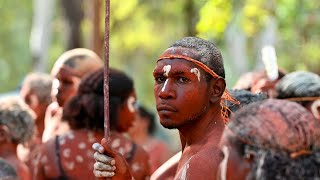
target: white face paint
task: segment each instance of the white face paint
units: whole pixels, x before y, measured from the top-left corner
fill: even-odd
[[[164,74],[163,75],[167,77],[168,77],[168,75],[171,69],[171,65],[165,65],[163,68]]]
[[[167,78],[162,89],[161,88],[162,93],[164,91],[168,81],[168,80]]]
[[[130,112],[134,113],[135,112],[134,101],[135,103],[135,98],[132,96],[130,96],[127,101],[127,105]]]
[[[169,73],[171,69],[171,65],[167,65],[163,67],[164,74],[162,74],[166,77],[168,77]],[[167,78],[162,89],[161,88],[162,93],[165,89],[168,82],[168,80]]]
[[[200,74],[201,76],[199,69],[197,68],[192,68],[190,72],[195,74],[197,76],[199,83],[200,81]]]
[[[220,176],[221,180],[227,180],[227,176],[226,178],[227,172],[227,166],[229,155],[229,148],[228,150],[227,146],[223,146],[222,149],[223,155],[224,153],[224,158],[221,162],[219,166],[220,172]]]
[[[82,142],[78,144],[78,148],[81,149],[85,149],[86,148],[86,144],[83,142]]]

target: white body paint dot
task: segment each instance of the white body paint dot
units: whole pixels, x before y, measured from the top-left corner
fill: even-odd
[[[74,136],[73,132],[71,132],[67,134],[68,138],[72,140],[73,139],[76,137]]]
[[[69,170],[74,170],[75,164],[74,162],[66,162],[66,168]]]
[[[199,83],[200,81],[200,72],[198,68],[192,68],[190,72],[195,74],[197,76]]]
[[[76,156],[76,160],[78,163],[82,163],[84,160],[82,156],[78,155]]]
[[[70,156],[71,150],[69,149],[64,149],[63,151],[63,155],[65,158],[69,158]]]
[[[131,168],[132,168],[133,171],[136,172],[140,170],[141,168],[141,166],[137,163],[133,163]]]
[[[96,140],[93,132],[88,132],[87,137],[88,135],[88,141],[91,143],[96,142]]]
[[[118,148],[120,145],[120,139],[116,139],[112,142],[111,147],[114,148]]]
[[[82,142],[78,144],[78,148],[81,149],[85,149],[86,148],[86,144],[83,142]]]

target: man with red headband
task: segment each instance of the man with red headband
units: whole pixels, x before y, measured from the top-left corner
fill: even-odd
[[[222,100],[237,101],[232,98],[226,90],[225,76],[222,56],[217,47],[211,42],[195,37],[187,37],[177,41],[164,52],[158,60],[153,75],[155,80],[154,89],[154,93],[156,101],[156,106],[162,126],[171,129],[178,129],[180,136],[182,148],[182,152],[174,178],[177,179],[215,179],[219,163],[222,159],[218,145],[227,120],[225,108]],[[96,163],[94,172],[97,177],[105,177],[126,178],[131,176],[129,171],[123,158],[108,146],[104,138],[102,142],[103,147],[97,143],[92,146],[98,151],[95,154]]]

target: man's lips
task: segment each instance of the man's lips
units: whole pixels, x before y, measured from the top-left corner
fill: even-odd
[[[161,112],[166,111],[176,112],[177,110],[177,109],[170,105],[166,104],[160,104],[156,106],[158,112],[163,111]]]

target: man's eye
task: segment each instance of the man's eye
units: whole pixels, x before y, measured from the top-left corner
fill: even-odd
[[[157,83],[164,83],[166,80],[166,78],[162,76],[158,77],[156,77],[155,80]]]
[[[186,83],[190,81],[188,78],[184,77],[178,77],[178,81],[181,83]]]

